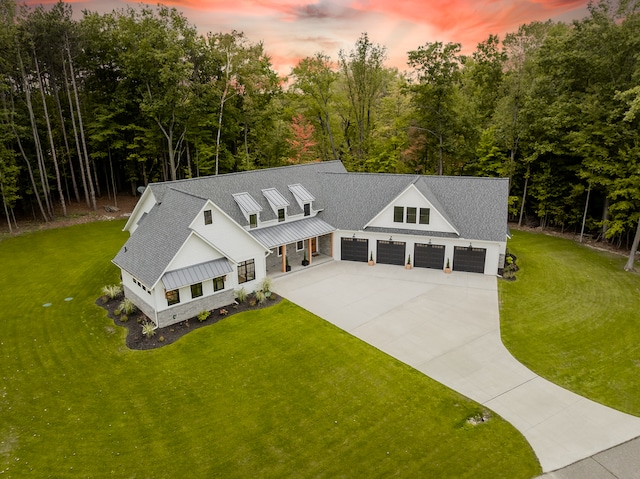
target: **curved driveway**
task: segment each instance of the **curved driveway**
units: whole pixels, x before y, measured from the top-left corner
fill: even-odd
[[[556,470],[634,438],[640,435],[640,419],[603,406],[559,387],[535,374],[516,360],[503,345],[500,339],[497,279],[491,276],[456,272],[446,276],[442,271],[415,268],[409,271],[397,266],[381,265],[370,267],[362,263],[334,261],[275,278],[273,289],[279,294],[357,337],[494,411],[515,426],[531,444],[545,472]]]

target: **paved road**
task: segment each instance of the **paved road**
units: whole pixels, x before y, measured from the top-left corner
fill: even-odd
[[[493,410],[516,427],[528,440],[538,457],[544,472],[555,471],[640,436],[640,419],[608,408],[563,389],[538,376],[513,358],[500,340],[497,280],[494,276],[455,272],[447,276],[440,271],[415,268],[410,271],[398,266],[378,265],[372,267],[359,263],[335,261],[274,278],[274,291],[438,381]],[[550,475],[547,479],[565,479],[571,476]],[[583,476],[576,477],[610,479],[610,476]]]

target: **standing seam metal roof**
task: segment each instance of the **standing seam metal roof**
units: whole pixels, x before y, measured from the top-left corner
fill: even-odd
[[[168,272],[163,275],[162,282],[167,290],[173,290],[185,286],[200,283],[206,280],[220,277],[232,272],[233,269],[226,258],[221,258],[215,260]]]
[[[286,200],[283,196],[277,189],[273,188],[263,189],[262,192],[263,194],[271,204],[277,208],[285,207],[290,205],[290,202]]]
[[[250,231],[250,234],[266,247],[271,248],[319,236],[321,236],[336,230],[336,228],[316,217],[311,217],[299,220]]]

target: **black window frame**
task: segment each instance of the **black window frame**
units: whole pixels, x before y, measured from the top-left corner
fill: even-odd
[[[394,220],[393,218],[394,223],[403,223],[404,221],[404,210],[405,210],[404,206],[394,206]]]
[[[430,208],[420,208],[419,213],[419,224],[430,224]],[[426,217],[426,221],[422,220]]]
[[[300,240],[296,242],[296,252],[303,251],[305,248],[305,242],[304,240]]]
[[[256,228],[258,224],[258,217],[257,213],[255,213],[249,215],[249,223],[250,229]]]
[[[406,210],[406,223],[415,224],[417,223],[417,208],[415,207],[407,207]]]
[[[238,284],[242,284],[251,281],[255,279],[255,259],[251,259],[245,261],[238,264],[237,268],[238,280]]]
[[[224,290],[225,286],[224,282],[225,278],[225,276],[221,276],[213,279],[213,284],[214,292]]]
[[[203,292],[202,283],[200,282],[201,283],[196,283],[191,285],[190,287],[191,291],[191,295],[192,299],[194,299],[203,296]]]
[[[303,208],[305,217],[310,216],[311,212],[311,204],[309,203],[304,203]]]
[[[212,210],[208,209],[210,210],[204,210],[204,223],[205,225],[209,225],[212,224],[213,220],[212,214]]]
[[[169,306],[175,305],[180,303],[180,298],[179,289],[173,289],[175,290],[170,290],[165,292],[165,297]]]
[[[286,218],[286,215],[285,208],[280,208],[277,210],[278,222],[284,222]]]

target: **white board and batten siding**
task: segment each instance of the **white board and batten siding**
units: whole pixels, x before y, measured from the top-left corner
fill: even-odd
[[[266,275],[266,266],[265,255],[268,251],[249,234],[247,230],[237,223],[211,202],[208,202],[190,225],[192,229],[209,242],[221,256],[229,259],[234,268],[234,273],[228,276],[229,285],[238,288],[237,277],[237,263],[253,259],[255,263],[256,280],[242,284],[248,292],[253,291]],[[207,209],[212,211],[212,224],[205,225],[204,213]],[[206,258],[196,260],[196,256],[189,259],[194,262],[190,264],[184,264],[182,267],[205,262]],[[183,251],[188,251],[189,247],[182,247]],[[198,238],[202,244],[211,247]],[[171,269],[177,269],[172,264]],[[218,259],[213,257],[209,259]]]
[[[367,227],[375,227],[418,230],[451,233],[458,233],[452,226],[417,189],[414,185],[411,185],[367,224]],[[394,209],[397,205],[403,207],[406,220],[406,207],[413,207],[417,208],[416,223],[406,223],[404,220],[402,223],[394,222]],[[419,224],[419,208],[429,208],[430,212],[429,224]]]

